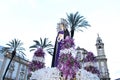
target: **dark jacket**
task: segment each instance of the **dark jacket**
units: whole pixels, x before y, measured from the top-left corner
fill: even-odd
[[[58,67],[54,65],[55,60],[56,50],[57,40],[56,38],[55,43],[53,55],[51,67]],[[68,29],[67,29],[65,30],[64,31],[64,38],[65,40],[66,36],[70,36]]]

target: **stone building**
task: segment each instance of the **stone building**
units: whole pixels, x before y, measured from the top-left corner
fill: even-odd
[[[99,34],[96,41],[97,57],[96,55],[98,62],[98,68],[100,72],[100,76],[101,80],[110,80],[109,72],[107,62],[107,60],[104,49],[104,42],[103,44],[101,37],[100,39]]]
[[[96,59],[97,58],[96,66],[100,72],[100,80],[110,80],[109,72],[107,62],[107,60],[104,49],[104,42],[103,44],[101,37],[100,39],[99,34],[96,41],[97,57],[96,55]],[[76,50],[77,50],[77,56],[78,56],[82,66],[84,65],[84,62],[82,60],[87,54],[87,50],[86,50],[83,48],[78,47]]]
[[[24,58],[19,56],[15,56],[12,62],[11,63],[11,64],[8,71],[7,72],[5,79],[6,77],[6,80],[27,80],[28,69],[28,65],[29,61]],[[4,73],[9,62],[11,57],[11,55],[12,54],[8,53],[5,55],[0,53],[0,80],[2,80]]]

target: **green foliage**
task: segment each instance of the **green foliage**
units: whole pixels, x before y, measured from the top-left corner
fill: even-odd
[[[30,51],[34,51],[38,49],[39,48],[45,49],[50,55],[54,55],[52,54],[53,52],[53,46],[51,42],[51,41],[48,40],[48,38],[43,38],[45,39],[40,38],[40,41],[36,40],[34,40],[32,41],[36,43],[28,48],[30,48]]]
[[[82,16],[78,13],[80,12],[76,12],[74,15],[73,13],[67,14],[67,20],[71,30],[71,36],[73,39],[74,33],[74,31],[78,30],[82,31],[83,30],[79,29],[81,27],[88,28],[86,27],[91,25],[87,23],[89,22],[85,20],[84,16]]]
[[[22,56],[26,56],[25,55],[23,51],[25,51],[25,48],[22,47],[23,43],[20,41],[22,40],[14,39],[12,41],[8,41],[10,42],[6,44],[7,46],[8,47],[3,47],[1,51],[1,53],[6,53],[4,54],[8,53],[12,53],[14,50],[18,55],[21,54]]]

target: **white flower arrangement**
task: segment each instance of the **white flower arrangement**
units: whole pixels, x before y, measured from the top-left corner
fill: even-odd
[[[43,68],[41,69],[40,69],[36,71],[33,73],[32,72],[32,77],[31,75],[30,80],[36,79],[34,80],[60,80],[61,74],[60,76],[60,71],[56,68]]]
[[[94,63],[92,62],[86,62],[85,64],[84,62],[84,67],[89,66],[94,66]]]
[[[68,49],[64,49],[60,50],[60,55],[65,54],[72,54],[73,57],[75,57],[77,52],[76,51],[73,47],[72,47]]]
[[[83,69],[79,69],[77,73],[76,74],[76,80],[100,80],[98,76],[96,74],[92,74],[92,73],[87,71]]]
[[[33,60],[36,61],[45,62],[45,58],[41,57],[33,56]]]
[[[60,74],[61,72],[57,68],[42,68],[42,69],[40,69],[32,73],[32,76],[30,77],[30,80],[64,80],[61,78],[61,74]],[[93,74],[91,72],[89,72],[83,69],[80,69],[76,72],[76,80],[100,80],[99,77],[96,74]],[[60,79],[61,78],[61,79]]]

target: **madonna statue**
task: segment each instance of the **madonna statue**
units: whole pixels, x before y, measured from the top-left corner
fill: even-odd
[[[62,40],[66,38],[66,36],[70,36],[69,33],[68,28],[67,30],[68,25],[67,21],[64,19],[62,17],[60,23],[57,24],[57,30],[58,32],[55,43],[53,56],[52,60],[52,64],[51,67],[57,67],[59,55],[61,47],[60,45]]]

